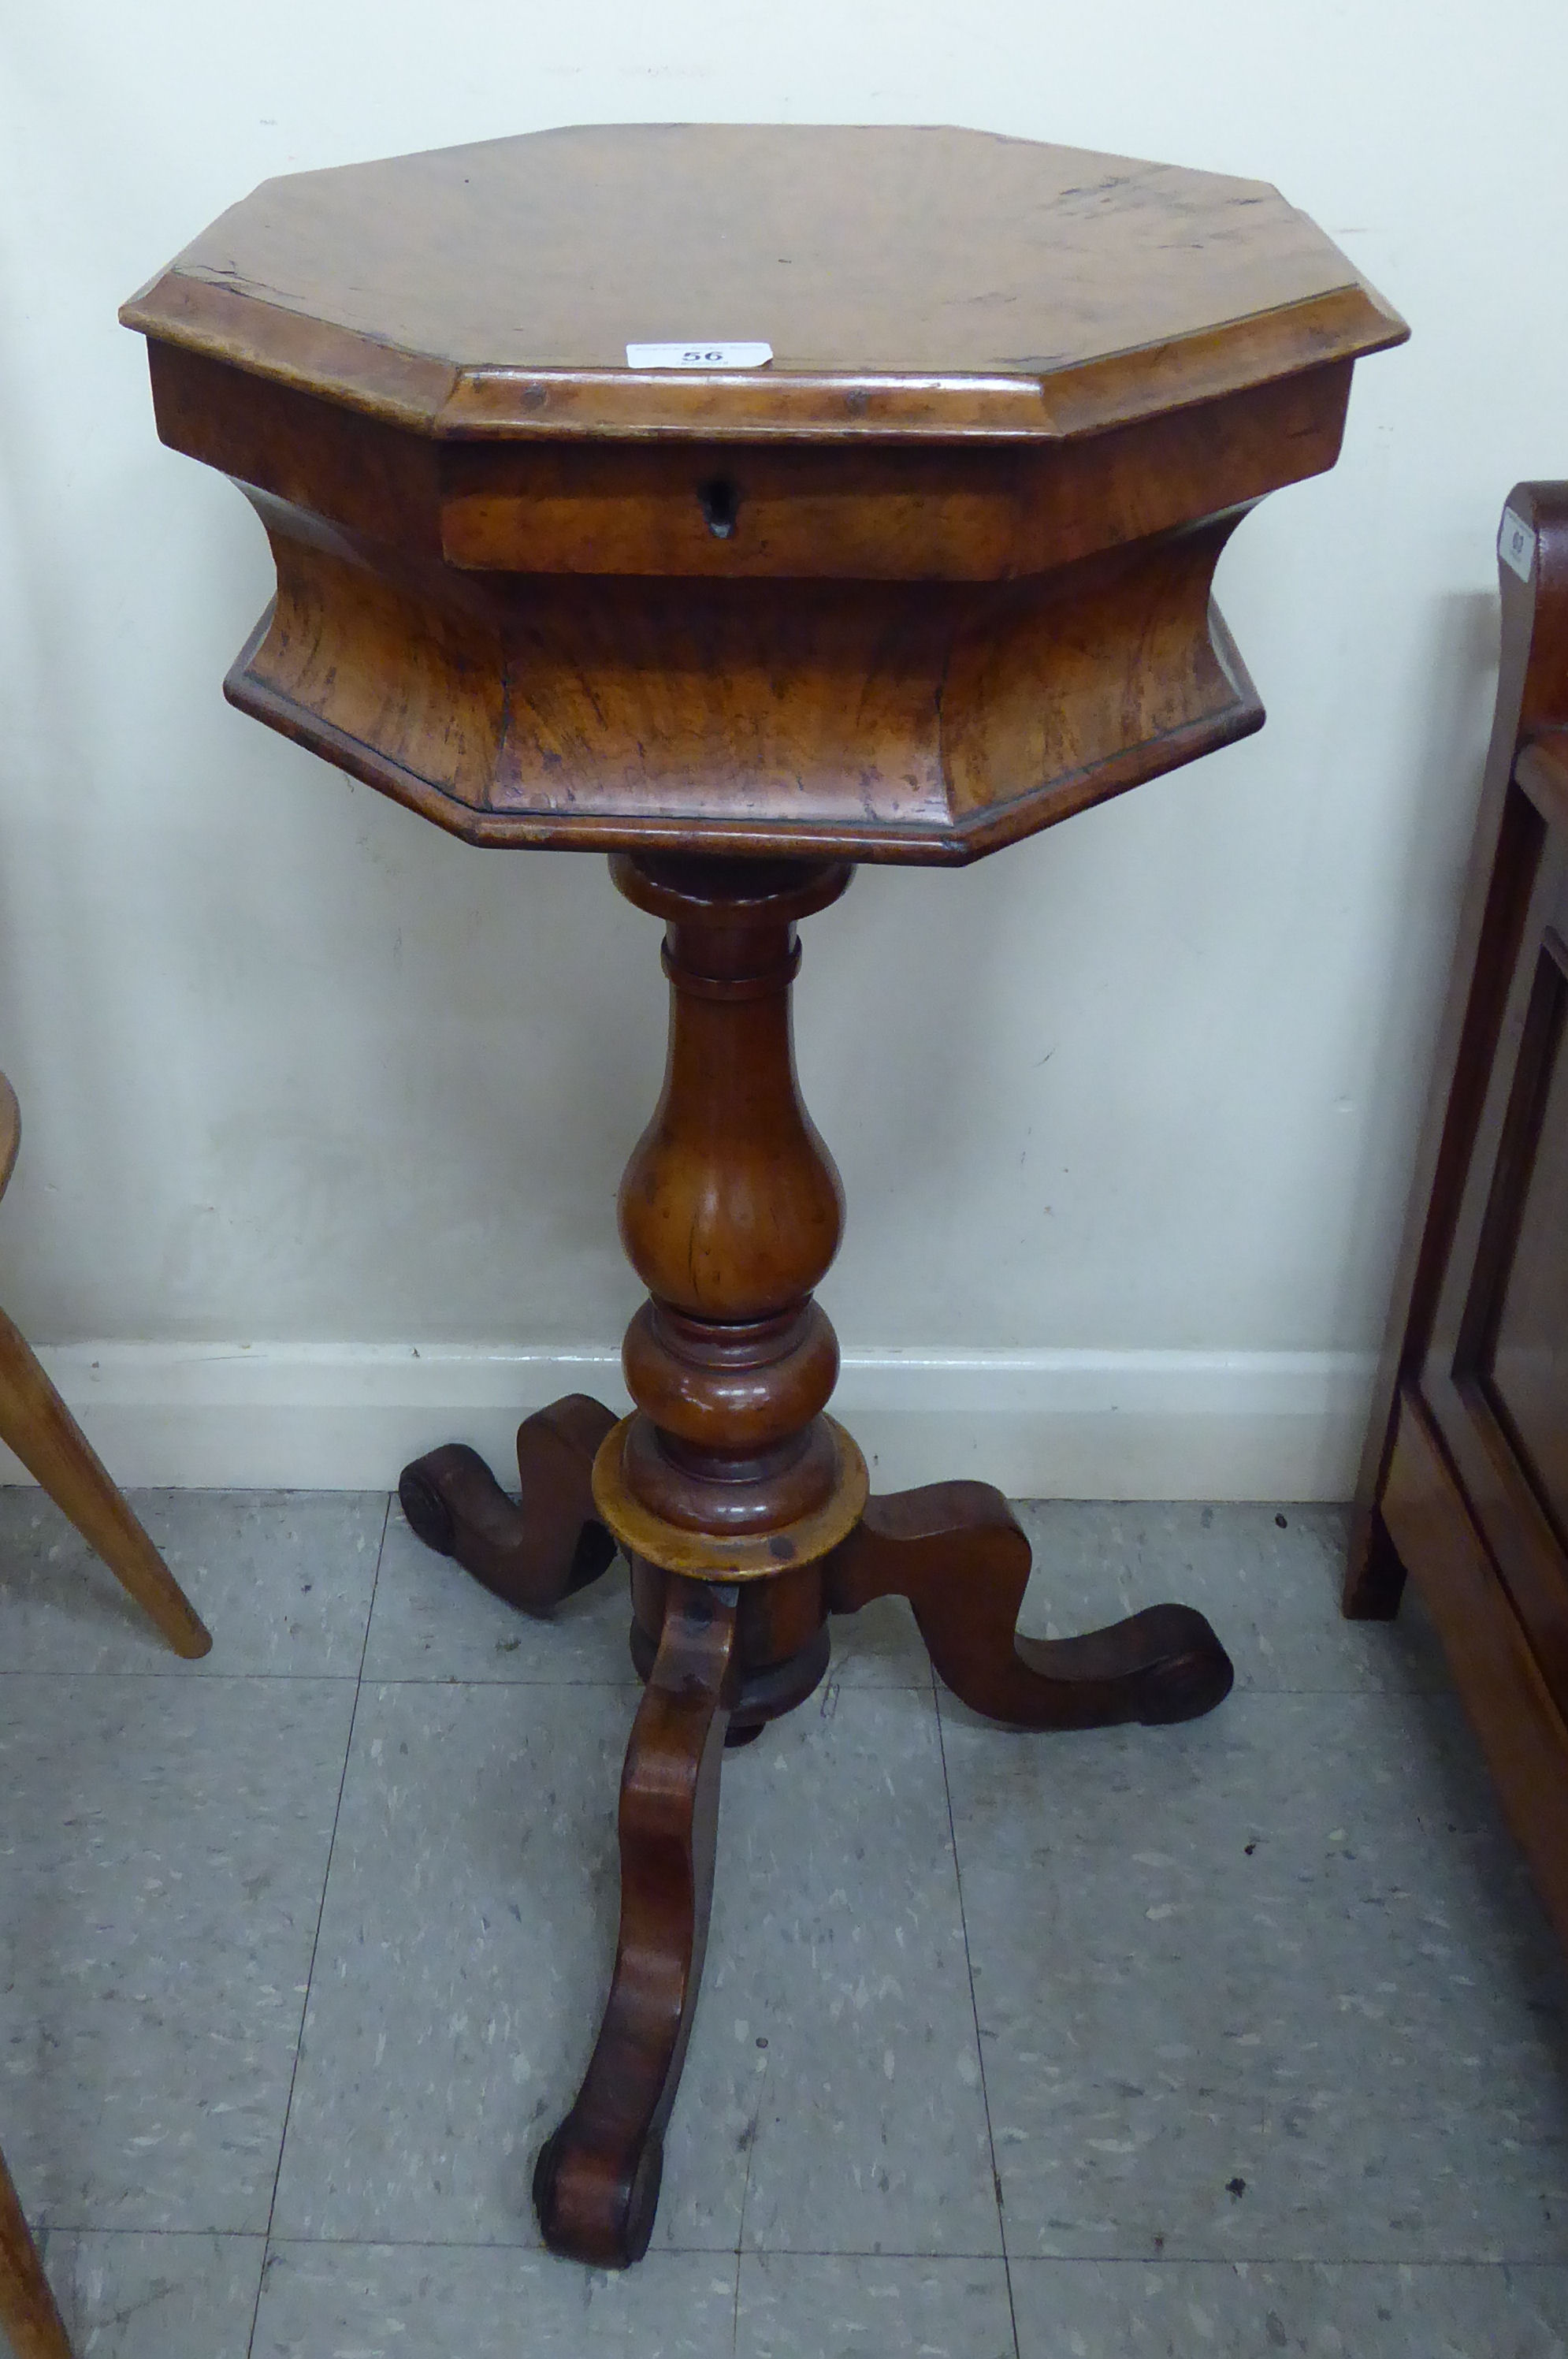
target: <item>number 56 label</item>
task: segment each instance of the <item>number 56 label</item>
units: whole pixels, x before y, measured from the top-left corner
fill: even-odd
[[[627,343],[626,348],[627,365],[633,370],[673,369],[713,370],[754,368],[767,364],[773,358],[771,344],[761,342],[706,342],[695,341],[687,342]]]

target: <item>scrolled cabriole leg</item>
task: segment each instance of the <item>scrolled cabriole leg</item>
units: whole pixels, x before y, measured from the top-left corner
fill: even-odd
[[[546,2244],[559,2254],[604,2267],[626,2267],[643,2256],[651,2236],[662,2173],[664,2131],[675,2099],[697,2002],[710,1912],[720,1768],[736,1676],[737,1593],[734,1586],[671,1576],[658,1651],[633,1729],[622,1781],[620,1808],[621,1916],[615,1967],[600,2034],[577,2100],[537,2158],[533,2196]]]
[[[951,1482],[870,1500],[862,1522],[828,1561],[825,1578],[830,1611],[850,1613],[884,1593],[907,1597],[939,1677],[963,1701],[1002,1724],[1023,1729],[1076,1729],[1133,1722],[1154,1725],[1195,1718],[1215,1708],[1229,1691],[1235,1675],[1227,1655],[1202,1614],[1182,1604],[1159,1604],[1101,1630],[1060,1641],[1037,1641],[1016,1635],[1017,1615],[1032,1565],[1029,1542],[999,1491],[977,1482]]]
[[[524,1420],[516,1434],[521,1501],[510,1500],[481,1457],[464,1443],[444,1445],[405,1467],[398,1484],[399,1504],[417,1538],[439,1553],[450,1556],[492,1593],[529,1614],[546,1617],[568,1596],[604,1573],[613,1559],[616,1544],[595,1516],[591,1490],[593,1455],[615,1421],[611,1412],[584,1395],[566,1397]]]

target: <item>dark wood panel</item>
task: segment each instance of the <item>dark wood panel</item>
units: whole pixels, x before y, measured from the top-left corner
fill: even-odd
[[[1522,482],[1509,494],[1508,509],[1532,529],[1534,543],[1528,578],[1499,563],[1502,640],[1497,701],[1464,905],[1358,1480],[1344,1603],[1349,1614],[1385,1616],[1396,1612],[1404,1571],[1388,1541],[1378,1503],[1392,1442],[1398,1393],[1425,1358],[1436,1306],[1535,884],[1545,832],[1541,810],[1522,786],[1530,785],[1530,741],[1545,731],[1561,734],[1568,705],[1568,484]]]
[[[1564,993],[1563,971],[1550,947],[1568,912],[1568,840],[1550,831],[1543,841],[1478,1117],[1419,1386],[1502,1579],[1535,1647],[1543,1678],[1563,1709],[1568,1711],[1568,1560],[1530,1462],[1521,1457],[1517,1432],[1494,1377],[1493,1356],[1541,1142],[1542,1120],[1562,1035]]]
[[[1457,1484],[1417,1406],[1401,1396],[1380,1508],[1394,1545],[1419,1588],[1438,1629],[1456,1686],[1482,1745],[1502,1801],[1563,1943],[1568,1948],[1568,1722],[1549,1691]]]
[[[1349,1613],[1392,1613],[1407,1573],[1415,1580],[1440,1630],[1457,1686],[1564,1947],[1568,1941],[1568,484],[1523,484],[1509,493],[1499,545],[1503,642],[1496,713],[1456,959],[1360,1484],[1345,1607]]]
[[[1510,1254],[1482,1365],[1491,1400],[1563,1541],[1568,1535],[1568,1059],[1563,1053],[1568,993],[1563,939],[1553,932],[1543,946],[1519,1079],[1530,1096],[1528,1127],[1519,1160],[1520,1187]]]
[[[1515,770],[1516,781],[1549,826],[1568,836],[1568,726],[1541,731],[1521,747]]]

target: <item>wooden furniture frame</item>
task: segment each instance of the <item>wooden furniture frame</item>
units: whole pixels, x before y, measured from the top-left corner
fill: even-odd
[[[518,1435],[521,1506],[463,1444],[440,1447],[405,1470],[399,1492],[413,1528],[524,1611],[543,1614],[623,1549],[631,1564],[633,1658],[645,1681],[621,1787],[621,1939],[602,2027],[578,2100],[538,2156],[533,2191],[546,2243],[590,2263],[624,2266],[645,2250],[707,1935],[721,1755],[809,1695],[828,1664],[830,1619],[890,1593],[907,1597],[942,1680],[973,1707],[1019,1729],[1171,1722],[1210,1710],[1230,1688],[1231,1664],[1201,1614],[1175,1603],[1051,1645],[1014,1634],[1031,1551],[1000,1493],[961,1482],[872,1500],[857,1445],[828,1416],[838,1347],[814,1293],[839,1243],[842,1190],[797,1092],[789,1019],[800,923],[842,895],[855,860],[966,862],[1256,729],[1263,712],[1209,592],[1217,555],[1251,501],[1335,462],[1357,355],[1401,341],[1405,329],[1315,229],[1264,186],[962,132],[645,126],[553,133],[270,183],[212,226],[121,315],[146,334],[161,437],[240,482],[270,535],[278,594],[226,682],[232,701],[472,843],[607,850],[617,888],[663,926],[672,1016],[664,1093],[621,1185],[621,1235],[650,1297],[625,1338],[631,1419],[576,1396],[526,1419]],[[629,345],[698,332],[773,344],[771,369],[633,367]]]
[[[20,1332],[0,1311],[0,1437],[103,1560],[178,1655],[189,1660],[210,1652],[212,1639]],[[15,1167],[20,1141],[20,1118],[16,1099],[6,1078],[0,1073],[0,1195],[4,1194]]]
[[[0,1311],[0,1437],[34,1475],[181,1657],[196,1659],[211,1650],[211,1638],[24,1339],[7,1317]],[[0,2152],[0,2324],[18,2359],[71,2359],[65,2330],[29,2232],[4,2155]],[[20,1115],[14,1091],[0,1074],[0,1196],[12,1177],[20,1144]]]
[[[1559,1934],[1568,1947],[1568,1063],[1563,1053],[1568,1013],[1568,484],[1522,483],[1509,495],[1499,542],[1502,639],[1497,704],[1459,936],[1358,1488],[1344,1603],[1353,1617],[1390,1617],[1410,1573],[1436,1622],[1457,1684]]]
[[[15,2359],[72,2359],[69,2338],[28,2228],[4,2155],[0,2153],[0,2332],[8,2339]]]

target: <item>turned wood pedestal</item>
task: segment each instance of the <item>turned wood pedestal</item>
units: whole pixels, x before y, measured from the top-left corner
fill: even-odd
[[[1209,589],[1227,533],[1262,493],[1334,464],[1357,355],[1401,340],[1402,327],[1315,229],[1264,186],[961,132],[653,127],[553,133],[269,183],[213,226],[122,314],[146,335],[162,438],[235,477],[264,518],[277,564],[278,595],[226,683],[232,701],[473,843],[606,849],[619,890],[663,925],[672,1016],[665,1089],[621,1185],[621,1235],[649,1295],[624,1343],[630,1419],[573,1396],[522,1423],[515,1503],[470,1449],[449,1442],[405,1470],[399,1494],[415,1531],[523,1611],[541,1616],[624,1554],[631,1569],[633,1655],[645,1683],[621,1787],[621,1940],[600,2034],[578,2100],[538,2156],[534,2193],[546,2243],[590,2263],[626,2265],[646,2248],[708,1930],[721,1756],[809,1696],[828,1666],[831,1619],[889,1593],[907,1597],[941,1680],[976,1710],[1021,1730],[1180,1721],[1222,1700],[1232,1667],[1202,1615],[1175,1603],[1051,1645],[1016,1636],[1030,1549],[999,1492],[965,1481],[872,1499],[855,1440],[828,1417],[838,1346],[814,1294],[839,1244],[838,1176],[798,1096],[789,1028],[799,923],[838,899],[858,860],[965,862],[1247,734],[1263,715]]]

